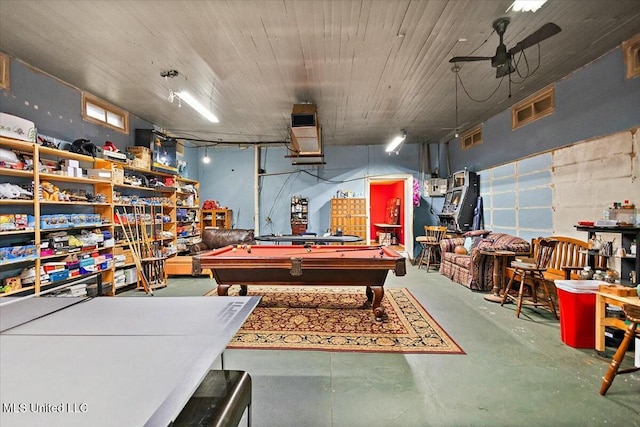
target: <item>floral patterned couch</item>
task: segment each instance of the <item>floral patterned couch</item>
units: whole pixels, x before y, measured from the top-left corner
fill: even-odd
[[[493,286],[493,269],[494,257],[480,254],[481,249],[506,250],[521,253],[528,253],[530,249],[530,243],[518,237],[502,233],[493,233],[483,230],[467,232],[463,237],[447,238],[440,242],[441,260],[439,272],[452,280],[473,290],[482,291],[490,291]],[[469,253],[465,254],[455,254],[455,246],[464,246],[467,236],[472,240]]]

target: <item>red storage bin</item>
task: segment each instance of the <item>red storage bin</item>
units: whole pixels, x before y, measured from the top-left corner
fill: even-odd
[[[566,344],[575,348],[595,348],[595,309],[596,297],[595,293],[598,289],[598,285],[603,282],[596,280],[555,280],[560,308],[560,318],[561,340]]]

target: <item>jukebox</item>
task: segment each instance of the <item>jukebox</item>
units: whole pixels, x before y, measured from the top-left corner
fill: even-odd
[[[441,225],[446,226],[448,232],[455,233],[462,233],[472,229],[474,211],[479,193],[479,185],[478,174],[465,170],[454,173],[448,179],[445,200],[442,210],[438,215]]]

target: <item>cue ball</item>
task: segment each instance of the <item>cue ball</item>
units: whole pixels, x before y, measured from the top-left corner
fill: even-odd
[[[235,248],[234,246],[232,249],[232,252],[236,252],[237,250],[236,246]]]

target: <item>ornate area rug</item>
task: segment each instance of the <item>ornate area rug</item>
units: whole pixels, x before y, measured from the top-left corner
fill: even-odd
[[[383,322],[376,321],[370,307],[363,307],[366,300],[365,289],[358,287],[269,287],[249,286],[248,295],[263,296],[260,303],[227,347],[239,349],[278,349],[365,352],[414,353],[463,354],[465,353],[418,302],[406,288],[395,288],[385,289],[385,296],[382,302],[386,312]],[[239,287],[234,285],[229,291],[229,295],[238,295]],[[214,290],[210,295],[217,295]]]

